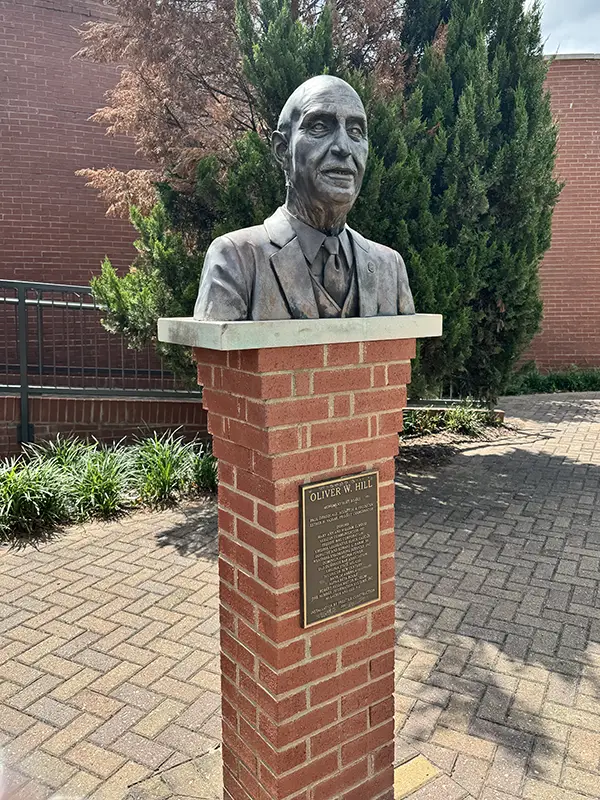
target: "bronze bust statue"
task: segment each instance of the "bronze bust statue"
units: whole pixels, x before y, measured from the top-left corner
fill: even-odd
[[[368,154],[367,121],[363,103],[350,85],[338,78],[322,75],[308,80],[295,90],[285,104],[272,137],[273,154],[286,175],[287,196],[285,204],[261,225],[236,231],[216,239],[207,250],[194,316],[198,320],[264,320],[388,316],[414,313],[414,305],[403,260],[396,251],[366,239],[346,225],[346,219],[360,191]]]

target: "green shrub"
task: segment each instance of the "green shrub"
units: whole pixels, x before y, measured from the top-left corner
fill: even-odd
[[[25,444],[24,449],[26,459],[31,463],[52,463],[62,468],[73,469],[77,467],[82,460],[91,450],[95,449],[97,445],[77,438],[73,436],[62,436],[58,432],[56,439],[45,441],[35,444]]]
[[[533,361],[523,366],[520,370],[511,376],[504,391],[505,395],[518,395],[543,393],[600,391],[600,369],[582,369],[574,365],[567,369],[543,374],[539,372]]]
[[[122,513],[132,506],[135,500],[134,481],[135,475],[130,451],[119,443],[110,447],[100,447],[90,448],[72,473],[74,505],[78,519],[86,519],[97,517],[105,519]]]
[[[443,423],[439,413],[430,409],[425,408],[423,409],[405,409],[403,413],[403,428],[402,435],[407,438],[412,437],[429,435],[441,430]]]
[[[174,504],[189,488],[193,478],[194,442],[185,442],[182,436],[176,436],[176,431],[159,435],[155,433],[150,437],[138,441],[133,449],[134,453],[137,488],[140,501],[152,507],[165,507]]]
[[[54,465],[41,463],[28,463],[20,459],[12,459],[0,465],[0,542],[13,540],[52,528],[68,519],[70,513],[68,488],[70,483]]]
[[[486,427],[497,426],[499,422],[494,412],[477,406],[470,400],[466,400],[458,405],[452,406],[442,410],[434,410],[430,408],[404,409],[404,422],[402,434],[404,438],[410,438],[430,435],[444,431],[474,437],[482,436]]]
[[[192,464],[192,483],[197,492],[216,492],[218,487],[218,462],[215,456],[209,451],[196,453],[195,452]]]
[[[138,439],[133,446],[126,446],[121,442],[106,446],[60,435],[53,441],[26,445],[24,457],[0,463],[0,543],[26,537],[42,530],[49,530],[60,524],[96,518],[106,519],[125,512],[138,504],[158,508],[173,505],[184,497],[217,490],[217,460],[203,443],[187,442],[174,431]]]

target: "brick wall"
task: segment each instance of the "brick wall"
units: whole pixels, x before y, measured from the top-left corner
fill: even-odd
[[[76,29],[92,19],[110,19],[110,12],[103,3],[86,0],[0,0],[0,51],[3,65],[2,98],[0,105],[0,159],[2,163],[3,213],[0,255],[0,278],[88,284],[91,275],[98,272],[101,259],[108,253],[116,266],[124,267],[130,263],[135,252],[132,246],[135,233],[127,221],[105,218],[105,206],[74,172],[80,168],[112,165],[118,168],[131,168],[139,165],[132,142],[124,137],[106,137],[102,128],[87,119],[104,101],[104,93],[116,83],[117,72],[112,68],[71,59],[81,44]]]
[[[534,359],[542,370],[573,364],[600,366],[600,58],[581,58],[565,56],[554,61],[550,68],[547,83],[552,95],[553,110],[560,127],[559,152],[557,171],[559,178],[566,183],[554,216],[552,245],[543,262],[540,273],[544,311],[543,331],[535,338],[525,360]]]
[[[215,455],[219,458],[219,549],[224,787],[223,800],[324,800],[343,797],[347,800],[389,800],[393,798],[394,718],[394,465],[415,344],[412,340],[287,347],[225,352],[195,349],[199,378],[202,383]],[[380,552],[381,601],[308,628],[301,627],[300,546],[299,533],[299,485],[366,471],[379,472]]]
[[[111,442],[125,437],[130,439],[137,434],[143,435],[149,431],[161,432],[181,428],[181,433],[190,438],[198,435],[202,437],[207,436],[206,414],[199,399],[182,400],[93,398],[75,397],[32,397],[30,401],[30,418],[36,442],[54,438],[58,432],[65,435],[72,434],[84,438],[94,437],[103,442]],[[18,453],[20,449],[17,438],[20,415],[20,398],[16,396],[0,396],[0,458]]]

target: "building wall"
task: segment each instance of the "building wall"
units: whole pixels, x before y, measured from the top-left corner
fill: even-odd
[[[0,237],[0,278],[82,284],[87,284],[107,253],[117,267],[127,267],[135,253],[132,243],[136,235],[128,221],[106,218],[104,205],[74,172],[80,168],[112,165],[118,168],[132,168],[137,163],[132,142],[124,137],[106,137],[102,127],[89,121],[89,116],[104,103],[104,93],[116,83],[116,69],[71,58],[81,45],[76,29],[92,19],[111,19],[110,12],[103,3],[84,0],[0,0],[0,50],[3,70],[0,109],[0,151],[3,216]]]
[[[88,439],[94,438],[101,442],[109,443],[123,439],[131,440],[136,436],[145,436],[154,431],[160,434],[166,431],[178,429],[178,434],[190,439],[195,437],[208,438],[205,410],[198,398],[176,400],[141,398],[123,398],[51,397],[38,396],[30,398],[30,423],[34,441],[39,442],[56,438],[57,434]],[[0,396],[0,459],[20,452],[19,438],[20,412],[18,395]]]
[[[540,274],[544,313],[543,329],[534,340],[525,360],[534,359],[540,369],[552,369],[573,364],[581,366],[600,366],[600,56],[576,57],[565,56],[554,60],[550,66],[547,83],[551,93],[553,110],[560,128],[557,173],[565,185],[554,215],[552,245],[541,266]]]
[[[0,152],[3,205],[0,232],[0,278],[87,284],[107,253],[117,268],[125,268],[133,258],[134,231],[127,221],[106,218],[104,205],[75,173],[78,168],[108,166],[126,169],[139,165],[132,142],[124,137],[107,137],[102,128],[87,119],[104,101],[104,93],[115,84],[117,73],[113,68],[71,59],[81,43],[75,30],[92,19],[111,19],[111,12],[103,3],[90,0],[0,0],[0,51],[3,57],[3,81],[0,108]],[[525,359],[534,359],[542,369],[572,364],[600,366],[600,57],[566,57],[557,58],[550,67],[548,81],[555,116],[561,128],[557,172],[566,185],[555,213],[552,247],[540,268],[545,317],[542,331],[535,339]]]

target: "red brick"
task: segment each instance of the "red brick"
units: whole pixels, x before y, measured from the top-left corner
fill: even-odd
[[[326,358],[326,365],[331,366],[354,365],[360,363],[360,344],[356,342],[352,343],[337,343],[327,345]]]
[[[221,646],[224,652],[230,656],[234,661],[242,666],[250,673],[254,672],[255,662],[255,658],[254,654],[236,640],[225,631],[221,630],[220,632]]]
[[[269,457],[256,453],[254,457],[254,468],[257,474],[270,480],[279,480],[297,476],[304,476],[321,472],[332,469],[335,464],[335,452],[333,447],[324,447],[317,449],[311,449],[307,451]]]
[[[284,698],[276,699],[250,676],[241,671],[240,676],[240,689],[249,698],[276,723],[283,722],[307,709],[307,691],[303,689]]]
[[[405,339],[401,340],[373,341],[364,343],[364,363],[385,363],[408,360],[414,358],[416,354],[416,343],[414,339]]]
[[[315,447],[328,444],[337,444],[343,442],[351,442],[355,440],[367,439],[369,436],[369,428],[368,419],[363,417],[350,420],[331,420],[325,423],[312,424],[311,429],[311,445]]]
[[[276,724],[266,717],[261,716],[259,720],[259,731],[276,748],[286,747],[294,742],[305,738],[316,731],[323,729],[337,720],[338,712],[338,703],[335,701],[307,712],[286,723]]]
[[[247,403],[245,399],[225,392],[220,392],[204,387],[202,394],[202,402],[204,407],[210,412],[214,412],[215,415],[233,418],[242,420],[246,418]]]
[[[312,345],[310,346],[303,346],[279,348],[265,348],[254,350],[241,351],[240,356],[241,360],[240,365],[242,369],[261,373],[268,372],[280,372],[316,368],[324,366],[324,345]]]
[[[241,567],[251,574],[255,572],[254,560],[255,556],[251,551],[235,542],[227,535],[220,534],[219,539],[219,547],[220,555],[227,558],[227,560]]]
[[[225,486],[219,487],[219,505],[239,516],[243,517],[247,520],[252,522],[254,519],[254,504],[253,500]]]
[[[372,659],[369,664],[369,673],[372,678],[377,678],[394,671],[394,652],[383,654]]]
[[[359,368],[349,369],[337,368],[339,369],[316,371],[313,378],[314,394],[327,394],[339,392],[350,391],[369,388],[371,384],[371,370],[368,366]]]
[[[221,602],[252,624],[256,621],[256,608],[254,604],[247,599],[241,596],[237,590],[229,587],[226,584],[220,583],[220,598]]]
[[[346,765],[355,761],[360,758],[366,753],[371,753],[379,747],[393,741],[394,735],[394,720],[393,717],[379,727],[371,730],[362,736],[342,746],[342,764]]]
[[[356,690],[342,697],[342,716],[346,716],[386,698],[392,695],[394,690],[394,677],[393,674],[371,682],[367,685]]]
[[[369,724],[371,728],[377,727],[385,721],[394,718],[394,697],[390,697],[370,707],[369,712]]]
[[[305,742],[295,744],[283,751],[279,751],[272,747],[269,742],[245,721],[242,717],[240,723],[240,735],[247,744],[270,769],[280,774],[300,765],[306,761],[307,749]],[[263,774],[259,770],[259,775]]]
[[[254,774],[257,770],[257,755],[251,748],[237,733],[227,722],[224,722],[223,730],[224,751],[229,748]]]
[[[401,409],[406,406],[406,390],[399,388],[389,388],[372,391],[363,391],[357,392],[354,396],[354,408],[355,414],[360,414]]]
[[[292,373],[282,374],[264,375],[232,369],[219,369],[215,374],[215,388],[228,393],[259,399],[277,399],[292,396]]]
[[[198,366],[207,365],[223,367],[226,367],[228,363],[228,356],[227,352],[204,348],[193,348],[193,357]]]
[[[376,632],[384,628],[394,627],[395,619],[395,608],[392,604],[372,610],[371,621],[371,631]]]
[[[312,758],[320,756],[343,742],[349,741],[362,733],[367,731],[368,727],[368,713],[366,709],[357,714],[312,736],[310,740],[310,754]]]
[[[313,635],[310,641],[311,656],[315,656],[336,648],[367,635],[367,621],[366,614],[344,623],[338,620],[329,628]]]
[[[311,397],[311,398],[282,401],[262,402],[248,400],[247,405],[247,421],[260,427],[269,427],[281,425],[288,425],[318,420],[327,419],[329,414],[329,405],[327,397]]]
[[[327,701],[345,692],[347,693],[354,689],[367,683],[369,678],[368,669],[366,664],[361,664],[352,669],[345,670],[343,674],[334,676],[323,680],[311,687],[310,692],[310,701],[313,706]]]
[[[300,566],[297,560],[288,564],[273,564],[259,557],[258,562],[258,578],[268,585],[276,589],[281,589],[299,585],[300,579]]]
[[[377,798],[377,800],[394,800],[394,792],[393,785],[394,781],[393,766],[392,762],[388,767],[373,778],[356,788],[349,791],[344,794],[342,800],[365,800],[366,797]]]
[[[238,639],[244,646],[257,655],[266,663],[274,669],[283,669],[297,663],[305,658],[306,648],[304,640],[295,641],[284,647],[276,647],[254,630],[240,620],[238,624]]]
[[[282,561],[293,557],[299,555],[299,538],[297,533],[288,535],[277,534],[273,535],[265,532],[238,518],[237,525],[237,535],[240,540],[274,561]]]
[[[386,413],[381,413],[378,415],[377,430],[378,435],[382,435],[396,433],[400,433],[403,428],[403,412],[400,410]]]
[[[279,786],[280,796],[282,799],[287,797],[299,789],[306,787],[331,774],[337,770],[337,754],[331,753],[313,761],[289,774],[279,780]]]
[[[342,665],[346,667],[374,656],[394,647],[394,627],[389,627],[377,634],[373,634],[366,639],[358,642],[346,645],[342,652]]]
[[[312,659],[307,663],[276,674],[266,666],[260,665],[260,678],[268,690],[275,695],[284,694],[301,686],[314,682],[334,672],[337,659],[335,653],[318,658]]]
[[[312,372],[305,371],[294,373],[294,395],[298,397],[309,395],[311,392],[311,388]]]
[[[411,367],[410,363],[399,363],[395,364],[391,364],[387,367],[388,385],[404,386],[410,383],[411,373]]]
[[[299,531],[299,507],[295,506],[284,508],[271,508],[260,503],[259,502],[257,512],[257,520],[260,525],[275,534],[279,534],[286,533],[293,530]],[[294,499],[297,503],[299,496],[299,488],[297,482],[295,485]]]
[[[343,768],[332,777],[318,784],[313,790],[313,800],[329,800],[334,797],[339,797],[339,792],[354,786],[362,780],[366,779],[368,774],[368,760],[366,757],[348,767]]]
[[[249,576],[243,573],[239,573],[238,578],[238,589],[245,595],[270,613],[279,616],[287,614],[299,608],[300,599],[300,593],[298,588],[283,592],[276,592]]]
[[[222,698],[226,699],[233,709],[244,718],[247,722],[255,727],[258,720],[258,712],[256,706],[243,693],[239,691],[235,683],[231,682],[226,676],[222,676],[221,691]]]
[[[253,454],[252,450],[239,444],[231,442],[221,438],[219,434],[213,431],[213,440],[212,449],[215,456],[219,459],[246,470],[253,469]],[[212,419],[209,415],[209,426]]]
[[[280,505],[297,501],[298,497],[298,486],[297,481],[290,481],[286,482],[280,481],[276,483],[253,473],[237,468],[236,471],[236,488],[242,492],[272,505]]]
[[[351,412],[350,408],[350,404],[351,394],[346,394],[344,395],[334,395],[334,415],[336,418],[341,417],[346,417],[350,416]]]

